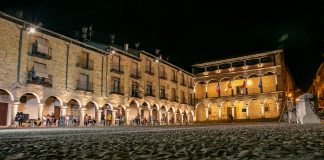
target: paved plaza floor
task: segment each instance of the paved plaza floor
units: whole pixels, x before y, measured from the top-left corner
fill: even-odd
[[[239,124],[195,125],[191,126],[134,126],[122,127],[118,126],[101,128],[97,127],[87,128],[46,128],[14,129],[0,129],[0,159],[104,159],[211,159],[324,159],[324,124],[310,125],[267,123],[241,123]]]

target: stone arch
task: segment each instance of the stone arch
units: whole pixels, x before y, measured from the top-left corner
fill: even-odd
[[[66,115],[70,117],[71,121],[73,119],[77,119],[81,117],[79,117],[80,115],[80,110],[82,106],[81,101],[77,99],[73,99],[75,98],[71,99],[70,99],[67,104],[67,108],[68,107],[66,111]]]
[[[232,116],[232,108],[231,110],[232,106],[232,103],[229,101],[224,101],[222,102],[221,103],[221,115],[220,119],[223,120],[227,120],[229,116],[230,113]]]
[[[218,88],[218,81],[216,79],[212,79],[208,81],[207,84],[207,93],[208,97],[218,97],[217,86]]]
[[[129,105],[127,109],[129,111],[128,118],[131,123],[135,122],[135,120],[140,118],[139,107],[140,109],[139,103],[136,102],[138,101],[132,100]]]
[[[198,105],[197,103],[196,110],[197,121],[203,121],[207,120],[206,111],[206,106],[201,103],[199,103]]]
[[[130,105],[132,103],[137,104],[135,105],[139,108],[140,107],[140,103],[135,99],[131,99],[129,102]]]
[[[262,76],[262,82],[263,82],[262,86],[263,92],[273,92],[277,90],[277,75],[274,73],[270,71],[263,73]]]
[[[220,107],[219,106],[217,103],[218,102],[213,102],[209,103],[207,107],[208,109],[208,119],[211,120],[219,120],[219,116],[220,118],[219,113],[220,113],[219,110]]]
[[[196,82],[196,83],[194,87],[194,92],[196,96],[197,99],[202,99],[206,97],[206,86],[205,82],[201,81],[200,81]]]
[[[97,119],[97,115],[98,116],[96,111],[98,107],[97,104],[92,101],[88,102],[85,106],[85,115],[87,119],[89,117],[91,119]],[[86,119],[85,120],[86,122]]]
[[[245,82],[245,86],[246,86],[245,77],[241,75],[238,75],[234,77],[233,80],[233,87],[234,95],[244,95],[246,91],[247,90],[243,87],[242,87]]]
[[[104,125],[111,125],[112,123],[112,112],[114,109],[113,105],[109,103],[107,103],[103,105],[101,109],[102,109],[102,114],[104,122]]]
[[[18,106],[18,112],[22,112],[25,116],[25,119],[34,119],[43,118],[41,117],[40,117],[42,112],[39,112],[40,102],[39,96],[37,94],[28,92],[28,93],[23,94],[20,98],[20,104]]]
[[[264,117],[267,118],[277,118],[279,115],[279,111],[278,113],[279,109],[277,103],[278,103],[276,99],[273,97],[268,97],[266,98],[265,98],[263,102],[264,106]]]
[[[141,108],[140,113],[141,111],[140,117],[141,115],[141,119],[143,120],[144,125],[145,125],[150,122],[151,122],[150,108],[150,104],[147,102],[143,102]]]
[[[63,107],[63,103],[62,101],[59,97],[55,96],[49,96],[45,101],[43,111],[43,113],[41,114],[46,115],[50,115],[52,112],[54,115],[54,119],[59,119],[61,110],[62,105]]]
[[[1,87],[0,92],[1,93],[2,92],[7,93],[8,97],[11,102],[15,100],[13,95],[9,90],[3,89]],[[0,94],[1,95],[6,95],[4,94]]]
[[[235,113],[235,114],[234,118],[237,119],[247,119],[247,111],[245,101],[241,99],[238,99],[234,101]]]
[[[176,111],[176,124],[182,124],[183,122],[183,112],[181,108],[178,108]]]
[[[145,106],[148,108],[146,109],[150,109],[150,103],[145,101],[142,103],[142,107]]]
[[[260,82],[260,78],[261,78],[258,74],[254,73],[253,73],[248,76],[247,77],[247,84],[248,92],[249,94],[253,94],[260,93],[259,82]]]
[[[158,122],[160,114],[159,116],[159,108],[158,104],[154,104],[151,106],[152,112],[152,118],[153,124],[157,124],[160,122]]]
[[[220,87],[220,96],[230,96],[231,94],[231,89],[225,89],[228,88],[229,83],[231,87],[232,85],[232,79],[228,77],[222,77],[224,78],[220,79],[219,83]]]
[[[10,112],[11,113],[9,109],[12,108],[8,105],[10,105],[10,103],[14,101],[14,97],[12,95],[8,90],[0,89],[0,118],[0,126],[6,126],[10,125],[10,119],[14,119],[15,118],[10,116]],[[17,113],[12,113],[11,115],[15,115]]]
[[[262,118],[262,114],[261,103],[260,99],[254,98],[252,99],[250,99],[248,103],[249,114],[249,118],[251,119],[255,119]]]
[[[168,115],[167,111],[168,113],[168,108],[164,105],[162,105],[160,109],[161,113],[161,124],[167,124],[167,113]]]

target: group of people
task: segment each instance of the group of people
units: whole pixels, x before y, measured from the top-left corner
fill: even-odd
[[[44,123],[46,127],[50,127],[54,125],[54,126],[58,126],[56,124],[57,119],[55,119],[54,114],[55,113],[51,113],[51,116],[50,114],[44,115],[43,116],[43,123]]]
[[[84,118],[84,125],[87,126],[95,126],[96,122],[96,119],[93,117],[92,119],[90,115],[89,117],[87,113]]]

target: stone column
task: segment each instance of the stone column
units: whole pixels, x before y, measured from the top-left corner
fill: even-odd
[[[236,107],[232,106],[232,112],[233,120],[235,117],[235,108]]]
[[[126,110],[125,111],[125,117],[126,125],[130,125],[129,112],[131,111],[128,109]]]
[[[187,123],[190,124],[190,114],[187,114]]]
[[[112,121],[111,125],[113,126],[116,125],[116,121],[115,123],[116,119],[116,111],[118,110],[112,110]]]
[[[277,112],[278,117],[279,115],[279,103],[277,101],[276,105],[277,109],[276,108]]]
[[[262,118],[264,118],[265,117],[264,112],[264,105],[265,104],[261,103],[261,110]]]
[[[165,112],[168,114],[166,114],[167,118],[167,125],[171,124],[169,122],[170,117],[170,113],[169,112]]]
[[[161,123],[162,111],[160,110],[158,110],[157,113],[158,114],[157,117],[159,125],[161,125]]]
[[[43,115],[43,112],[44,104],[40,103],[37,105],[39,106],[38,113],[38,118],[42,119]]]
[[[149,110],[150,123],[153,125],[153,112],[152,114],[153,109],[149,109]]]
[[[173,113],[174,117],[173,115],[174,123],[175,125],[177,122],[177,113]]]
[[[68,108],[68,106],[61,106],[60,109],[60,116],[64,116],[65,117],[66,116],[66,112]]]
[[[183,125],[183,118],[184,114],[182,113],[179,115],[181,116],[180,119],[180,124]]]
[[[221,113],[222,115],[221,110],[221,108],[219,106],[218,110],[219,112],[218,116],[218,120],[222,119],[221,118]]]
[[[142,118],[142,114],[141,116],[142,111],[141,113],[142,109],[140,108],[139,107],[138,112],[140,124],[141,126]]]
[[[80,121],[80,125],[78,126],[84,126],[84,119],[86,108],[80,108],[80,118],[79,116]]]
[[[249,107],[250,106],[246,105],[246,118],[249,119]]]
[[[11,121],[11,125],[12,127],[16,126],[15,119],[16,115],[18,111],[18,105],[21,103],[17,101],[13,102],[12,103],[12,110]]]
[[[206,120],[209,120],[209,117],[208,108],[205,108]]]
[[[97,125],[100,126],[101,126],[101,118],[103,110],[99,109],[98,111],[97,109]]]

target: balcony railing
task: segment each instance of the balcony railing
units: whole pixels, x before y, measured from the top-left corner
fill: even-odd
[[[167,80],[167,77],[165,73],[161,74],[160,74],[159,78],[162,79]]]
[[[154,75],[154,74],[153,70],[145,70],[145,74],[146,73],[150,75]]]
[[[140,79],[142,78],[138,75],[140,74],[136,74],[132,73],[130,75],[131,78],[136,79]]]
[[[91,82],[89,82],[77,80],[77,85],[76,90],[86,91],[87,92],[93,92],[93,83]]]
[[[110,94],[115,94],[124,95],[123,89],[120,87],[112,87],[111,90]]]
[[[167,96],[166,95],[162,96],[164,95],[161,95],[160,99],[168,100]]]
[[[52,49],[50,48],[49,47],[47,53],[43,53],[37,50],[37,47],[34,45],[32,45],[32,49],[29,53],[29,55],[36,57],[43,58],[41,59],[51,60],[52,58]]]
[[[186,83],[185,82],[181,82],[180,85],[185,86],[186,86]]]
[[[31,84],[42,85],[45,87],[52,87],[52,75],[48,75],[48,77],[46,78],[42,77],[34,76],[35,75],[34,72],[30,71],[29,73],[28,71],[28,75],[27,84]]]
[[[155,97],[154,93],[153,95],[154,91],[154,90],[149,91],[151,92],[146,92],[145,96],[148,96]]]
[[[114,66],[116,67],[113,66],[110,71],[118,74],[124,74],[124,71],[122,66],[118,67]]]
[[[88,60],[85,58],[79,57],[77,63],[76,62],[76,67],[78,67],[89,70],[93,70],[93,66],[94,64],[93,60]]]
[[[177,83],[178,83],[178,80],[176,79],[171,79],[172,82]]]
[[[130,94],[131,97],[140,98],[142,98],[139,90],[132,90]]]
[[[182,99],[180,103],[183,104],[187,104],[186,99]]]
[[[173,102],[179,102],[177,97],[172,97],[171,100]]]

